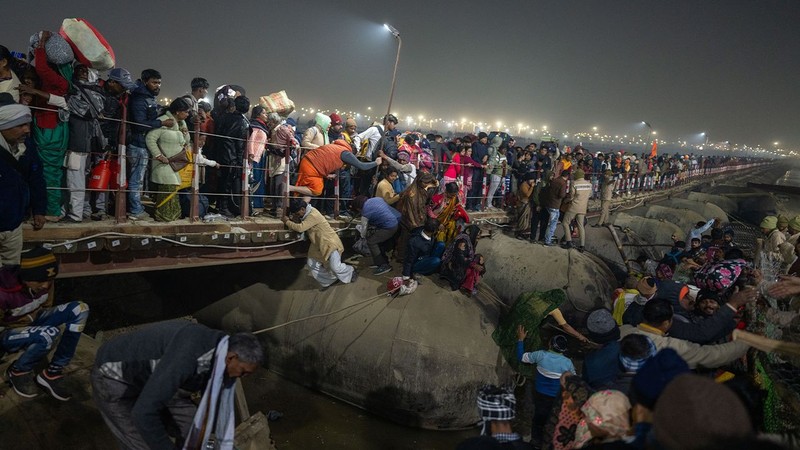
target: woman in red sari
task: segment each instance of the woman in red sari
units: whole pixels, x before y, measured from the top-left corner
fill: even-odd
[[[469,223],[469,217],[459,201],[459,186],[454,182],[446,183],[445,192],[434,195],[428,208],[428,216],[439,220],[440,226],[439,230],[436,234],[435,239],[438,242],[443,242],[445,246],[450,244],[459,233],[458,219],[465,223]]]

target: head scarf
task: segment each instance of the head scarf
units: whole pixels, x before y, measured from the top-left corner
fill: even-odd
[[[481,435],[489,435],[489,428],[486,424],[491,421],[509,421],[515,419],[515,408],[516,400],[512,389],[487,385],[479,390],[477,399],[477,403],[482,426]]]
[[[0,98],[0,130],[6,130],[12,128],[31,122],[31,112],[30,107],[13,102],[12,94],[4,93]]]
[[[629,412],[631,405],[627,397],[621,392],[614,390],[604,390],[593,394],[581,408],[584,415],[578,426],[575,448],[581,448],[593,438],[588,427],[588,422],[608,433],[605,439],[623,438],[630,428]]]
[[[293,148],[298,146],[298,144],[291,126],[287,125],[281,125],[277,127],[273,130],[274,137],[273,138],[274,142],[277,146],[276,150],[281,153],[283,153],[287,147]]]
[[[324,140],[324,144],[330,144],[327,132],[331,124],[331,118],[326,115],[318,112],[315,116],[315,124],[321,128]]]
[[[642,358],[638,359],[624,355],[620,351],[619,358],[620,363],[627,373],[637,373],[645,363],[657,353],[657,349],[653,341],[648,336],[642,336],[647,340],[648,346],[647,354]]]

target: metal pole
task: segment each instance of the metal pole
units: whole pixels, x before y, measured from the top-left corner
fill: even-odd
[[[396,57],[396,61],[394,66],[393,75],[390,94],[388,106],[387,111],[387,115],[391,114],[391,108],[393,100],[393,97],[395,89],[396,75],[399,62],[400,52],[401,50],[402,40],[399,34],[395,36],[398,41],[398,45]]]
[[[198,165],[199,145],[199,122],[195,127],[193,139],[192,159],[193,169],[194,169],[191,190],[189,220],[191,224],[199,219],[199,174],[200,166]]]
[[[287,209],[289,205],[289,196],[290,174],[290,147],[287,145],[285,148],[285,153],[284,155],[285,161],[284,180],[285,178],[283,193],[281,194],[283,197],[283,206],[279,214],[282,219],[286,217]]]
[[[115,198],[115,219],[117,223],[123,223],[127,222],[126,209],[127,211],[126,202],[127,176],[126,175],[126,155],[127,99],[121,103],[121,120],[118,139],[118,157],[117,161],[119,165],[119,171],[117,175],[118,186]]]

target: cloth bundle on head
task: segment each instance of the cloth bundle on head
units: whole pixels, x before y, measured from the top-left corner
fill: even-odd
[[[343,123],[342,119],[340,115],[336,113],[332,113],[329,115],[330,119],[330,125],[333,126],[338,125]]]
[[[644,363],[632,380],[631,388],[632,396],[635,402],[649,409],[653,409],[664,388],[676,377],[682,374],[689,372],[689,367],[685,360],[679,356],[675,350],[666,347]]]
[[[642,337],[647,340],[648,346],[647,352],[642,358],[637,358],[627,356],[620,352],[619,357],[620,363],[626,372],[638,372],[650,358],[656,355],[657,349],[655,345],[651,339],[642,335],[637,335]]]
[[[495,421],[509,421],[515,419],[515,410],[516,400],[512,389],[508,388],[499,387],[492,385],[488,385],[481,388],[478,393],[477,402],[479,413],[482,423],[481,435],[486,435],[490,432],[486,422]]]
[[[778,218],[774,216],[766,216],[762,221],[759,226],[761,228],[767,229],[771,230],[777,228],[778,220]]]
[[[674,379],[664,390],[654,409],[653,416],[653,427],[656,440],[660,446],[668,450],[690,450],[704,448],[722,439],[743,438],[753,435],[751,421],[747,409],[734,392],[706,377],[690,374],[684,374]]]
[[[10,93],[0,93],[0,130],[6,130],[12,128],[31,122],[31,111],[29,107],[21,104],[16,103]]]
[[[604,308],[599,308],[590,312],[586,318],[586,327],[588,331],[588,336],[591,341],[600,344],[605,344],[619,339],[620,333],[619,328],[610,311]]]
[[[36,247],[21,254],[19,274],[19,278],[24,281],[36,281],[40,282],[47,281],[57,276],[58,272],[58,263],[52,251],[41,247]]]
[[[638,283],[636,288],[642,296],[649,299],[651,297],[655,294],[657,289],[655,281],[652,277],[647,276],[640,279]]]
[[[606,433],[604,439],[616,439],[624,437],[630,428],[629,412],[631,407],[630,401],[622,392],[614,390],[604,390],[593,394],[581,408],[584,415],[576,431],[575,448],[581,448],[593,438],[587,424],[592,424]]]

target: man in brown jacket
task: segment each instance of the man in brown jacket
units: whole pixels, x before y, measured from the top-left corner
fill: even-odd
[[[558,244],[553,241],[559,218],[561,204],[566,195],[567,180],[570,175],[570,170],[563,170],[560,175],[554,178],[541,194],[541,201],[542,207],[547,208],[549,215],[549,221],[547,230],[544,241],[545,245],[551,246]]]
[[[570,189],[569,198],[572,200],[567,208],[562,221],[562,225],[565,233],[564,237],[565,241],[564,247],[568,249],[573,247],[571,237],[570,224],[573,219],[576,219],[580,242],[578,249],[582,253],[584,250],[586,233],[584,227],[585,218],[588,207],[588,202],[592,192],[592,183],[586,180],[584,170],[578,169],[574,173],[574,179]]]
[[[288,210],[289,215],[282,219],[286,227],[295,232],[307,232],[307,237],[310,243],[307,264],[313,278],[319,282],[323,291],[338,281],[345,283],[353,283],[357,278],[357,273],[353,267],[342,262],[341,258],[344,248],[338,235],[319,211],[301,199],[291,199]]]

